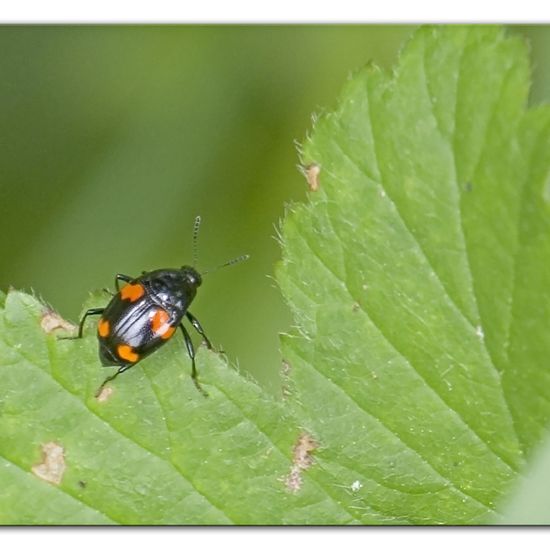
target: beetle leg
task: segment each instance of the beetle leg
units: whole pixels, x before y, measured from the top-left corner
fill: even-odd
[[[119,292],[120,290],[119,285],[119,281],[130,282],[134,279],[133,278],[129,276],[122,274],[116,274],[115,277],[115,283],[116,291]],[[115,296],[117,292],[112,292],[112,291],[106,288],[101,289],[111,296]]]
[[[191,323],[195,330],[200,334],[208,349],[212,349],[212,346],[202,327],[197,318],[188,311],[187,310],[186,315],[186,316]]]
[[[59,339],[77,339],[82,338],[83,334],[83,330],[84,324],[88,316],[102,314],[105,308],[91,308],[86,311],[83,316],[79,324],[78,336],[73,336],[59,337]]]
[[[100,386],[97,391],[95,395],[96,399],[98,397],[106,384],[114,379],[120,374],[135,365],[129,364],[127,365],[120,366],[116,373],[106,378]]]
[[[131,282],[134,278],[123,274],[120,274],[120,273],[115,275],[115,285],[117,292],[120,291],[119,282],[119,281],[123,281],[127,283]]]
[[[184,338],[188,354],[191,359],[192,363],[192,372],[191,376],[196,387],[205,397],[209,397],[207,393],[201,386],[198,381],[196,366],[195,361],[195,352],[191,338],[188,332],[182,323],[180,323],[180,327],[182,331]]]

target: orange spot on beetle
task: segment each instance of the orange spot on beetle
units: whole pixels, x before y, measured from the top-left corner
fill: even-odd
[[[170,338],[174,333],[176,329],[176,327],[170,326],[169,327],[161,336],[162,339],[166,340]]]
[[[139,360],[139,355],[135,352],[131,346],[123,344],[117,346],[117,353],[120,358],[127,361],[135,363]]]
[[[170,338],[175,331],[175,327],[174,327],[169,324],[170,318],[169,314],[165,310],[161,309],[157,309],[151,318],[151,327],[154,335],[166,340]]]
[[[104,338],[108,336],[110,332],[110,324],[108,320],[106,319],[100,319],[100,320],[98,324],[98,333],[100,337]]]
[[[134,302],[144,295],[145,291],[144,287],[138,283],[133,284],[128,282],[120,291],[120,295],[123,300],[129,300],[130,302]]]

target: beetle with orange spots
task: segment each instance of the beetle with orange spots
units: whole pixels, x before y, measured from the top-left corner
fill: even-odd
[[[129,369],[163,345],[171,338],[179,327],[183,335],[184,340],[192,365],[192,378],[197,388],[206,395],[198,381],[195,360],[195,352],[191,338],[183,323],[184,316],[200,335],[208,348],[212,349],[211,344],[198,320],[188,310],[202,281],[201,275],[194,267],[184,266],[178,269],[167,268],[144,273],[136,278],[121,274],[115,276],[116,293],[105,308],[93,308],[86,311],[81,319],[77,338],[82,338],[85,321],[91,315],[101,315],[97,328],[97,335],[99,343],[99,356],[103,366],[119,366],[118,370],[112,375],[106,378],[97,391],[96,396],[100,394],[104,386],[123,372]],[[194,260],[196,265],[196,246],[200,217],[196,217],[193,235]],[[221,267],[234,264],[249,257],[245,255],[225,263]],[[126,284],[119,288],[120,281]]]

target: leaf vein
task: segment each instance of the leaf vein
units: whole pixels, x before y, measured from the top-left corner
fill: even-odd
[[[438,471],[436,467],[431,464],[419,451],[403,440],[401,436],[384,423],[379,417],[372,413],[355,399],[339,384],[331,377],[311,364],[307,358],[302,355],[296,348],[294,352],[301,357],[305,364],[322,376],[326,381],[330,383],[348,400],[371,419],[378,423],[390,434],[394,437],[406,448],[418,456],[424,464],[430,468],[437,476],[448,483],[452,490],[456,490],[461,495],[481,505],[488,510],[492,510],[492,508],[472,495],[469,494],[456,485],[453,481],[447,478]]]
[[[63,493],[73,500],[74,500],[80,503],[88,509],[93,511],[98,512],[117,524],[121,523],[120,521],[114,518],[107,512],[96,508],[91,506],[85,502],[80,499],[76,497],[67,490],[61,485],[56,485],[48,484],[48,486]],[[35,481],[40,481],[39,478],[35,477],[32,473],[27,470],[21,465],[8,458],[2,454],[2,458],[7,462],[12,465],[19,470],[24,474],[31,477]]]
[[[21,349],[16,349],[4,340],[4,343],[10,347],[28,363],[32,368],[37,370],[49,378],[68,394],[70,398],[76,401],[91,413],[94,417],[124,438],[153,456],[154,456],[171,467],[199,494],[215,509],[230,520],[223,511],[212,503],[207,496],[197,490],[185,475],[175,467],[173,463],[158,453],[136,440],[125,434],[112,424],[100,416],[83,400],[78,395],[74,393],[68,388],[52,373],[51,367],[49,372],[45,371],[22,353]]]
[[[239,404],[226,392],[224,388],[216,384],[216,388],[230,401],[232,402],[237,409],[241,412],[242,416],[252,424],[271,444],[289,464],[290,466],[290,458],[269,436],[259,425],[257,422],[247,415]],[[333,503],[338,505],[343,510],[350,515],[350,518],[361,519],[354,514],[353,514],[340,502],[336,502],[321,483],[309,476],[313,483],[318,486],[321,490]]]

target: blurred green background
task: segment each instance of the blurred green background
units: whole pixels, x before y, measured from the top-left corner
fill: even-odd
[[[278,333],[289,329],[291,319],[271,275],[281,252],[274,237],[286,203],[306,198],[306,183],[298,171],[295,141],[301,141],[311,126],[311,115],[332,107],[348,74],[371,59],[385,68],[394,64],[400,46],[415,27],[397,26],[6,26],[0,27],[0,193],[0,286],[32,289],[68,318],[76,322],[89,291],[112,285],[115,272],[137,275],[142,271],[192,262],[191,231],[196,213],[203,217],[199,246],[200,269],[210,268],[245,252],[252,254],[249,262],[208,275],[191,310],[203,324],[214,344],[224,349],[231,359],[273,393],[279,394]],[[550,27],[516,27],[509,30],[529,39],[534,66],[533,103],[550,96]]]

